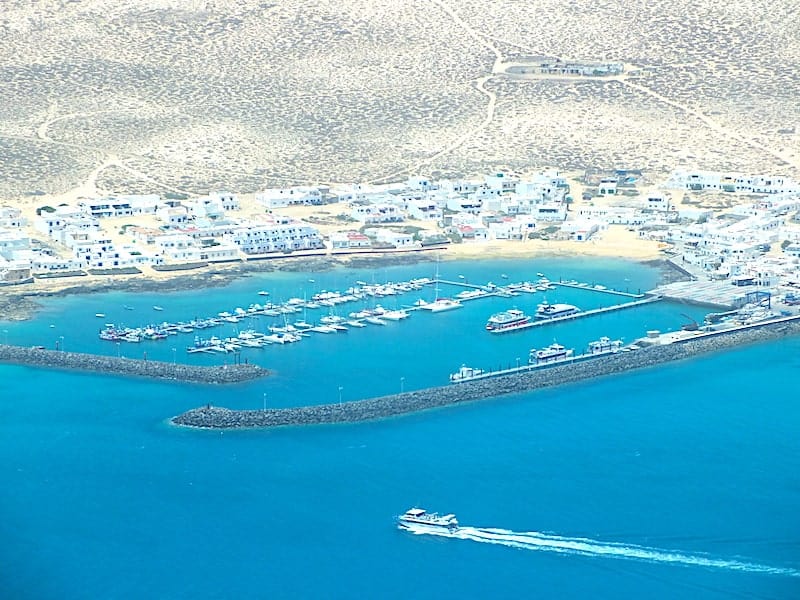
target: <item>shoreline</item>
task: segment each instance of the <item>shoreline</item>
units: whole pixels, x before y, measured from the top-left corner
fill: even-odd
[[[537,257],[543,258],[588,257],[599,259],[612,257],[624,259],[662,269],[662,275],[675,271],[660,251],[649,248],[645,251],[615,252],[604,246],[561,242],[538,243],[509,241],[498,243],[475,243],[455,244],[410,250],[382,250],[296,254],[222,263],[212,263],[192,269],[158,271],[149,269],[136,274],[113,274],[42,278],[30,283],[0,287],[0,313],[5,321],[22,321],[32,319],[41,308],[40,298],[68,296],[114,291],[139,292],[168,292],[204,288],[217,288],[253,274],[279,271],[288,272],[323,272],[344,267],[361,268],[409,265],[432,262],[439,256],[445,261],[499,259],[522,260]]]

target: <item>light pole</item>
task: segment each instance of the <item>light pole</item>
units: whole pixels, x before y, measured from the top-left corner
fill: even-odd
[[[172,348],[173,358],[173,365],[177,364],[176,363],[176,350],[178,350],[174,347]]]
[[[342,401],[342,394],[343,388],[344,387],[340,386],[338,388],[338,400],[340,404]]]
[[[520,359],[518,356],[516,359],[516,366],[518,370],[520,367]]]
[[[121,344],[120,342],[116,342],[117,352],[117,358],[120,358],[121,356]]]
[[[400,392],[403,393],[404,391],[404,383],[405,377],[400,377]]]
[[[60,337],[60,349],[63,353],[64,349],[64,336],[62,335],[58,337]]]
[[[266,411],[266,397],[267,395],[265,391],[262,395],[263,405],[263,411]]]

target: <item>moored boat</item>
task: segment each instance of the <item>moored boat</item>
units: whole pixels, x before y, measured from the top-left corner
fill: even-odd
[[[589,343],[587,351],[587,354],[594,355],[620,352],[622,348],[623,344],[622,340],[612,340],[604,335],[598,340]]]
[[[438,298],[432,302],[422,305],[421,308],[433,312],[440,312],[460,308],[463,306],[459,301],[447,298]]]
[[[450,514],[440,515],[434,512],[430,513],[423,509],[419,508],[412,508],[397,517],[398,527],[402,529],[411,529],[417,526],[439,530],[445,530],[452,532],[458,530],[458,522],[454,514]]]
[[[542,320],[553,319],[568,316],[580,312],[579,308],[573,305],[561,303],[550,304],[546,301],[539,304],[535,315],[536,320]]]
[[[481,375],[484,374],[484,370],[463,365],[462,365],[457,372],[450,375],[450,379],[451,383],[456,383],[469,380]]]
[[[491,316],[487,322],[485,327],[487,331],[494,333],[500,333],[514,330],[526,325],[531,321],[531,317],[527,315],[522,311],[517,309],[511,309],[509,310],[497,313]]]
[[[566,349],[564,346],[557,343],[554,343],[542,349],[532,349],[530,353],[529,363],[534,365],[562,361],[572,357],[573,353],[573,349]]]

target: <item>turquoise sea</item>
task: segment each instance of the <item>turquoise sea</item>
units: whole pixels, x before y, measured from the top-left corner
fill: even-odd
[[[276,371],[272,378],[233,387],[206,387],[0,365],[0,472],[4,489],[0,496],[0,593],[5,598],[491,598],[515,596],[551,598],[800,598],[800,409],[797,391],[800,339],[794,338],[587,382],[370,423],[227,433],[181,430],[167,424],[168,417],[205,403],[238,408],[336,402],[443,384],[463,364],[485,368],[511,365],[554,340],[579,350],[602,335],[631,341],[650,329],[675,330],[709,309],[665,302],[501,336],[487,335],[482,326],[491,313],[514,306],[532,311],[543,295],[477,300],[454,312],[415,314],[406,321],[306,339],[297,344],[243,351],[241,357]],[[411,266],[254,275],[220,288],[164,294],[108,293],[45,299],[45,308],[30,322],[0,322],[0,342],[156,359],[219,364],[233,357],[186,354],[193,333],[140,344],[103,343],[96,335],[106,321],[134,325],[212,315],[265,300],[256,291],[268,290],[273,301],[345,289],[360,280],[379,283],[433,275],[432,263]],[[654,288],[660,273],[651,267],[619,260],[544,259],[527,261],[442,262],[442,278],[479,283],[530,280],[538,273],[634,291]],[[394,516],[413,505],[456,514],[464,528],[455,536],[417,535],[395,529]],[[584,290],[546,291],[549,302],[569,302],[586,309],[618,303],[621,299]],[[433,297],[433,289],[380,300],[387,309]],[[262,317],[206,331],[220,336],[251,326],[262,330],[272,322]],[[316,320],[328,310],[307,312],[305,320]]]

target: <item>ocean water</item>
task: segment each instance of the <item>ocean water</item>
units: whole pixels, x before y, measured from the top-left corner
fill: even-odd
[[[800,596],[800,455],[797,438],[800,425],[796,378],[800,361],[800,340],[794,338],[543,391],[493,399],[373,423],[241,432],[188,431],[168,426],[167,417],[205,403],[232,407],[289,406],[353,399],[442,384],[462,364],[482,367],[509,366],[553,340],[578,350],[601,335],[632,340],[650,329],[671,330],[705,314],[705,309],[666,302],[502,336],[490,336],[481,329],[490,313],[513,306],[533,310],[542,294],[476,301],[455,312],[414,315],[404,322],[305,339],[300,344],[243,351],[241,357],[275,370],[274,377],[229,388],[215,388],[0,365],[0,470],[4,486],[0,498],[0,591],[7,598],[351,598],[536,597],[553,598],[795,598]],[[2,341],[159,359],[219,363],[231,357],[186,355],[192,335],[120,347],[96,338],[103,322],[143,323],[207,315],[264,300],[255,293],[266,288],[274,301],[347,287],[358,281],[392,281],[432,275],[433,264],[365,270],[340,269],[324,273],[270,273],[242,279],[224,288],[159,295],[112,293],[51,299],[33,321],[0,324]],[[660,274],[652,268],[622,261],[550,259],[527,262],[440,263],[441,277],[480,283],[536,279],[535,272],[635,291],[653,288]],[[457,514],[463,528],[454,536],[397,531],[394,516],[414,505]],[[548,302],[571,302],[585,309],[617,303],[620,299],[583,290],[547,291]],[[430,290],[380,301],[391,308],[434,296]],[[262,317],[251,324],[262,329],[269,321]],[[309,321],[328,311],[307,311]]]

